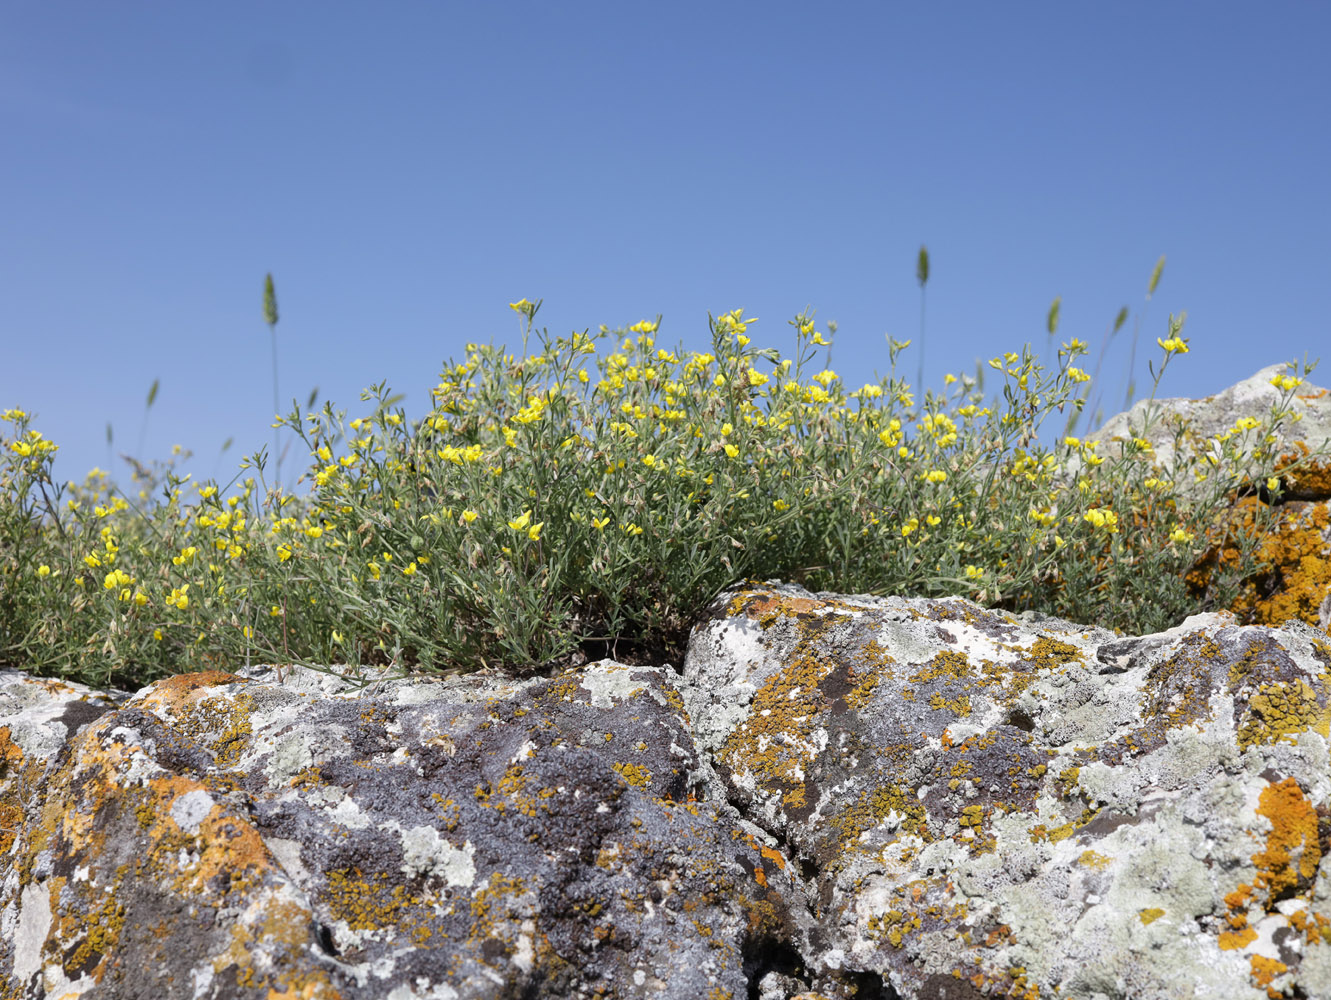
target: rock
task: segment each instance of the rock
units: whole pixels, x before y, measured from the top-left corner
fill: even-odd
[[[1050,618],[993,613],[967,601],[816,595],[790,585],[751,585],[723,595],[694,629],[684,670],[593,662],[546,680],[377,678],[366,687],[300,668],[181,675],[125,697],[5,672],[0,687],[0,997],[548,997],[977,998],[983,996],[1200,997],[1331,996],[1331,762],[1328,758],[1328,636],[1305,625],[1241,627],[1231,614],[1200,615],[1158,636],[1124,637]]]
[[[1280,629],[1238,626],[1229,614],[1202,615],[1160,635],[1127,638],[1050,618],[996,614],[966,601],[814,595],[793,586],[762,586],[725,595],[694,633],[687,659],[685,701],[696,737],[746,814],[785,844],[817,900],[815,936],[797,943],[808,968],[871,973],[903,997],[1049,996],[1146,998],[1201,997],[1331,996],[1331,804],[1329,637],[1297,622]]]
[[[189,674],[158,682],[67,735],[52,707],[74,697],[19,674],[3,674],[3,689],[19,709],[0,718],[0,800],[10,819],[0,875],[0,995],[9,997],[387,997],[744,996],[750,977],[767,973],[766,942],[787,939],[805,911],[799,885],[770,838],[705,789],[720,786],[691,739],[672,668],[624,667],[606,660],[551,680],[516,682],[474,676],[444,681],[387,680],[361,691],[312,671]]]
[[[1270,382],[1273,377],[1291,374],[1286,365],[1272,365],[1217,394],[1200,399],[1174,398],[1137,401],[1130,409],[1111,417],[1087,439],[1108,443],[1141,436],[1149,410],[1154,415],[1145,439],[1151,443],[1157,462],[1166,475],[1172,471],[1176,459],[1175,432],[1182,429],[1184,442],[1198,455],[1219,452],[1212,439],[1229,432],[1240,418],[1266,419],[1283,394]],[[1331,391],[1307,382],[1295,391],[1290,415],[1277,431],[1276,452],[1288,455],[1287,464],[1300,454],[1302,444],[1314,450],[1331,441]],[[1284,484],[1286,498],[1299,500],[1331,500],[1331,462],[1323,462]],[[1241,441],[1240,453],[1248,458],[1257,442],[1250,431]],[[1191,488],[1189,481],[1179,481],[1180,488]]]
[[[1331,627],[1331,458],[1310,459],[1301,467],[1285,472],[1312,452],[1331,446],[1331,392],[1307,382],[1294,393],[1292,416],[1277,432],[1275,467],[1282,485],[1270,534],[1257,553],[1258,563],[1268,567],[1245,578],[1231,607],[1244,623],[1278,625],[1292,617],[1323,628]],[[1282,396],[1270,379],[1290,372],[1284,365],[1273,365],[1215,395],[1198,400],[1177,398],[1137,402],[1129,411],[1115,415],[1087,439],[1101,441],[1100,454],[1114,454],[1105,446],[1141,435],[1149,404],[1157,415],[1145,438],[1151,443],[1159,475],[1175,479],[1184,495],[1197,497],[1201,490],[1189,476],[1175,477],[1175,431],[1183,429],[1183,439],[1195,453],[1219,452],[1212,439],[1229,431],[1240,418],[1265,419]],[[1275,499],[1264,485],[1240,474],[1233,505],[1226,519],[1227,530],[1252,530],[1259,508]],[[1206,594],[1218,563],[1235,564],[1238,550],[1228,544],[1209,548],[1188,576],[1199,599]],[[1252,456],[1254,433],[1239,438],[1243,457]]]

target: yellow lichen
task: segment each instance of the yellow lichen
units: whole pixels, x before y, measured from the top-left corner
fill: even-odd
[[[1316,688],[1300,678],[1292,683],[1277,683],[1263,686],[1249,703],[1248,716],[1238,731],[1238,742],[1241,748],[1246,749],[1254,745],[1267,745],[1282,741],[1295,744],[1299,734],[1311,730],[1328,737],[1331,726],[1331,701],[1328,697],[1325,684],[1320,682]]]
[[[1113,858],[1088,849],[1081,854],[1078,859],[1079,863],[1084,866],[1097,871],[1103,871],[1112,863]]]
[[[648,786],[652,776],[650,770],[635,764],[628,764],[616,762],[611,766],[631,785],[638,788],[644,788]]]

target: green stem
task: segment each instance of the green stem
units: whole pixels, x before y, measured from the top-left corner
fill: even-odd
[[[275,326],[270,324],[272,355],[274,406],[273,411],[276,419],[280,411],[278,387],[277,360],[277,353],[275,331]],[[276,462],[276,482],[280,490],[281,484],[281,453],[279,449],[279,428],[274,425],[274,455]]]

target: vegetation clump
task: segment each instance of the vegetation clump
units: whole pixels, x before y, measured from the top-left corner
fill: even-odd
[[[658,346],[659,320],[556,338],[533,326],[539,303],[515,302],[525,330],[521,355],[474,343],[444,367],[427,414],[412,421],[382,384],[365,391],[361,413],[296,407],[282,419],[311,457],[296,496],[266,481],[267,454],[258,451],[226,485],[135,465],[137,495],[120,491],[96,471],[81,485],[52,481],[54,446],[21,409],[4,410],[0,445],[0,664],[101,686],[135,687],[171,673],[256,662],[328,665],[349,676],[370,663],[428,672],[494,667],[517,673],[547,672],[582,656],[679,662],[689,626],[719,591],[741,580],[781,578],[817,590],[926,596],[963,595],[995,608],[1039,610],[1077,621],[1145,633],[1167,627],[1200,607],[1186,575],[1206,547],[1222,542],[1234,556],[1210,573],[1202,606],[1225,606],[1252,570],[1267,521],[1259,514],[1239,533],[1222,514],[1240,487],[1274,476],[1274,436],[1307,369],[1278,378],[1282,401],[1263,422],[1241,421],[1208,456],[1186,451],[1164,478],[1146,435],[1108,446],[1070,436],[1042,445],[1040,425],[1052,412],[1083,407],[1090,377],[1075,365],[1088,347],[1074,338],[1044,367],[1029,348],[989,360],[1002,391],[986,402],[982,376],[947,375],[945,392],[920,396],[894,372],[903,343],[890,341],[891,374],[854,387],[819,359],[830,343],[809,313],[794,317],[795,357],[755,347],[742,309],[709,320],[712,348],[703,354]],[[1155,385],[1171,360],[1189,349],[1173,316]]]

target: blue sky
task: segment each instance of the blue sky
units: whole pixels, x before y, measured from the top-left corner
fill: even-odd
[[[312,390],[355,413],[361,388],[386,379],[418,416],[443,362],[473,340],[517,343],[516,298],[545,299],[537,322],[560,334],[664,315],[659,342],[706,348],[707,315],[744,307],[758,344],[791,348],[790,318],[808,304],[838,325],[831,365],[850,383],[888,369],[885,335],[919,340],[918,248],[930,247],[925,382],[1031,340],[1042,349],[1049,302],[1062,296],[1060,340],[1078,336],[1097,350],[1120,305],[1143,317],[1138,384],[1172,313],[1187,309],[1192,352],[1169,370],[1163,395],[1207,395],[1276,362],[1323,352],[1331,311],[1331,60],[1331,7],[1323,4],[815,4],[8,3],[0,9],[0,182],[7,192],[0,273],[0,404],[38,412],[36,426],[61,445],[56,474],[71,479],[107,462],[106,423],[114,425],[114,450],[163,458],[177,442],[196,452],[190,471],[229,475],[242,455],[272,440],[269,335],[260,306],[265,273],[277,281],[280,388],[285,400]],[[1106,395],[1122,400],[1131,320],[1106,359]],[[1160,254],[1169,259],[1155,299],[1144,304],[1147,277]],[[144,399],[154,378],[160,391],[144,430]],[[900,369],[913,378],[919,356],[906,351]]]

